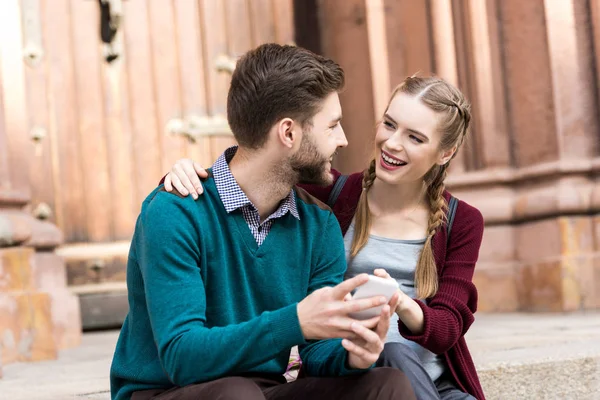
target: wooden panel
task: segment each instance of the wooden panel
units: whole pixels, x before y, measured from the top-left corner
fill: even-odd
[[[116,257],[111,254],[104,256],[87,258],[66,258],[67,280],[68,284],[72,286],[78,285],[95,284],[110,282],[126,282],[126,275],[127,253]]]
[[[56,139],[56,146],[53,151],[56,162],[56,181],[61,183],[55,192],[56,196],[56,218],[58,226],[64,231],[66,241],[82,241],[87,239],[83,190],[84,186],[82,166],[80,160],[80,149],[77,118],[77,104],[75,94],[75,75],[72,48],[71,13],[69,0],[46,0],[44,8],[44,30],[49,72],[48,91],[49,113],[50,122],[48,126],[49,136]]]
[[[324,38],[322,34],[322,27],[320,21],[320,8],[319,6],[320,0],[294,0],[293,2],[294,36],[296,44],[312,51],[318,54],[325,54],[323,50],[323,42]]]
[[[275,41],[275,26],[273,18],[274,14],[273,8],[271,0],[253,0],[249,2],[250,8],[250,17],[252,32],[252,39],[253,47],[266,43],[273,42]]]
[[[251,48],[258,45],[255,39],[255,28],[252,24],[251,10],[249,4],[256,9],[256,3],[243,0],[227,0],[225,10],[226,14],[225,19],[226,28],[227,46],[229,55],[233,57],[238,57],[242,55]]]
[[[278,43],[285,44],[293,44],[295,41],[294,27],[293,0],[272,0],[273,13],[275,33],[275,39]]]
[[[32,151],[30,165],[29,178],[32,196],[31,201],[33,211],[42,203],[49,206],[51,213],[48,220],[56,224],[55,181],[55,171],[57,167],[53,161],[53,149],[56,145],[56,137],[50,136],[52,132],[48,130],[49,121],[48,106],[48,84],[49,75],[48,60],[45,56],[39,64],[25,69],[25,77],[27,89],[27,107],[29,120],[28,131],[38,130],[44,136],[30,146]],[[46,47],[46,26],[43,20],[43,9],[38,9],[34,17],[42,33],[42,48]],[[45,3],[39,6],[47,6]]]
[[[5,125],[5,105],[3,85],[3,79],[0,79],[0,190],[10,190],[10,168],[8,156],[7,131]],[[2,47],[3,43],[0,36],[0,78],[2,77]],[[0,12],[0,22],[2,15]],[[1,6],[0,4],[0,10],[2,10]]]
[[[207,93],[205,73],[205,62],[203,50],[203,32],[200,25],[200,15],[199,2],[195,0],[179,0],[173,4],[175,8],[176,43],[179,55],[179,73],[183,111],[183,116],[194,115],[202,116],[207,115]],[[206,167],[211,165],[212,161],[211,150],[211,143],[209,138],[203,138],[187,145],[187,156]]]
[[[175,20],[172,0],[156,0],[148,3],[149,7],[151,37],[152,41],[153,81],[155,87],[156,99],[158,130],[162,152],[162,160],[161,171],[167,172],[175,161],[184,156],[185,146],[184,137],[166,134],[165,127],[172,118],[181,118],[181,102],[179,82],[178,54],[176,45]]]
[[[156,121],[156,113],[155,94],[152,83],[152,59],[150,45],[150,32],[148,18],[148,3],[144,0],[130,0],[122,3],[124,12],[127,17],[127,21],[124,25],[125,51],[129,86],[130,112],[132,125],[133,157],[133,180],[136,190],[134,204],[139,207],[144,199],[157,184],[157,178],[162,175],[161,166],[161,154],[159,145],[158,128]]]
[[[590,0],[591,16],[591,21],[593,32],[593,40],[596,65],[595,72],[596,70],[596,82],[600,82],[600,68],[597,66],[600,66],[600,0]],[[600,100],[600,85],[596,84],[598,94],[596,95]]]
[[[228,55],[227,38],[225,2],[216,2],[209,0],[205,0],[203,3],[201,26],[203,30],[203,41],[206,77],[206,84],[208,91],[208,105],[210,115],[226,115],[226,101],[230,79],[230,74],[225,72],[219,72],[215,67],[215,61],[219,55]],[[210,139],[211,141],[211,162],[215,160],[225,149],[234,143],[233,139],[228,137],[214,137]]]
[[[85,217],[87,240],[94,242],[105,241],[111,239],[111,204],[112,198],[109,193],[108,157],[107,151],[100,66],[101,60],[98,26],[88,21],[99,21],[99,8],[97,3],[77,0],[71,0],[71,8],[73,41],[73,53],[76,83],[76,103],[78,111],[80,153],[83,176],[84,202],[86,210]]]
[[[346,76],[346,88],[340,96],[344,118],[342,122],[349,144],[345,149],[341,149],[333,165],[344,173],[349,173],[363,170],[366,166],[373,153],[374,125],[375,120],[371,76],[371,66],[368,56],[369,52],[368,33],[366,22],[366,12],[364,0],[348,0],[340,8],[340,3],[334,0],[324,0],[320,2],[321,32],[323,40],[323,53],[337,62],[344,68]],[[395,58],[397,53],[389,49]],[[392,40],[387,31],[388,40]]]
[[[383,0],[366,0],[367,10],[367,25],[369,41],[369,58],[371,65],[376,65],[377,68],[371,68],[371,78],[373,87],[374,109],[375,120],[381,120],[387,106],[392,89],[390,82],[389,62],[379,62],[382,60],[389,60],[385,21],[386,12]]]
[[[10,182],[11,188],[29,193],[29,154],[30,146],[28,139],[24,67],[22,45],[22,32],[20,8],[18,0],[4,0],[0,10],[0,38],[2,45],[2,56],[0,70],[2,74],[4,97],[7,101],[4,117],[8,152],[8,162],[10,166]]]
[[[266,34],[264,30],[257,29],[253,20],[252,14],[256,12],[255,18],[262,13],[261,21],[271,17],[266,9],[261,10],[260,7],[264,8],[264,1],[260,2],[248,2],[241,0],[227,0],[225,12],[225,22],[228,53],[234,57],[238,57],[257,45],[264,43],[262,35]],[[232,137],[217,137],[213,139],[214,141],[214,150],[213,157],[216,157],[228,147],[236,143]],[[229,74],[224,72],[220,72],[221,80],[218,87],[225,88],[225,94],[227,93],[230,83]],[[226,107],[226,99],[213,98],[213,102],[224,101]],[[226,114],[226,110],[222,113]]]
[[[123,53],[119,58],[110,64],[102,62],[101,67],[104,95],[104,113],[106,128],[107,147],[110,160],[108,167],[110,182],[110,192],[113,197],[111,215],[113,230],[113,240],[129,239],[132,234],[134,225],[140,206],[136,201],[136,194],[135,180],[133,174],[133,152],[132,147],[133,143],[130,114],[127,69]],[[121,29],[115,39],[115,45],[123,49],[123,34]]]
[[[120,327],[128,312],[128,302],[127,293],[124,289],[119,291],[110,291],[103,293],[96,293],[80,295],[80,303],[82,318],[82,326],[84,330],[115,328]]]

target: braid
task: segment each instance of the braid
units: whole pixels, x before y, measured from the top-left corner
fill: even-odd
[[[350,252],[351,257],[354,257],[366,244],[368,240],[371,227],[371,217],[368,202],[368,192],[371,187],[372,186],[376,176],[375,167],[375,158],[370,163],[368,169],[363,172],[363,189],[359,199],[355,216],[355,229]]]
[[[435,167],[434,170],[435,175],[432,181],[427,186],[427,195],[429,207],[431,211],[428,226],[428,235],[433,236],[437,230],[444,222],[446,217],[447,205],[446,201],[443,196],[445,188],[444,182],[447,175],[447,171],[449,162],[443,165]]]
[[[427,237],[420,256],[415,273],[415,283],[418,297],[422,299],[431,297],[438,291],[438,279],[437,268],[433,251],[432,241],[435,234],[445,221],[446,217],[447,205],[446,201],[443,196],[445,188],[444,181],[446,177],[449,163],[439,166],[435,166],[426,176],[427,192],[427,196],[430,213],[428,222]]]
[[[369,166],[363,175],[363,189],[367,190],[368,191],[372,185],[374,181],[376,176],[375,164],[376,162],[374,158],[370,163]]]

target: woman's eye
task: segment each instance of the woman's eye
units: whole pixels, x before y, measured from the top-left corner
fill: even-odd
[[[390,122],[389,121],[385,121],[383,122],[384,126],[385,126],[390,129],[395,130],[395,126]]]
[[[415,141],[416,142],[421,144],[422,142],[423,144],[423,140],[422,140],[416,136],[414,135],[410,135],[411,140]]]

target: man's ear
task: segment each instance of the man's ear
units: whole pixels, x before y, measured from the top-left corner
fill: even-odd
[[[276,123],[276,135],[278,139],[285,147],[292,148],[299,138],[299,130],[298,126],[295,121],[289,118],[284,118]]]
[[[457,150],[457,146],[455,145],[450,149],[442,152],[438,161],[437,164],[441,166],[447,164],[452,158]]]

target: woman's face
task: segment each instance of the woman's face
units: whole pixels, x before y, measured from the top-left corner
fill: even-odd
[[[441,133],[437,130],[442,116],[432,110],[414,96],[398,92],[392,100],[377,129],[375,142],[376,146],[376,177],[389,184],[420,182],[428,171],[436,164],[443,163],[446,159],[440,148]]]

